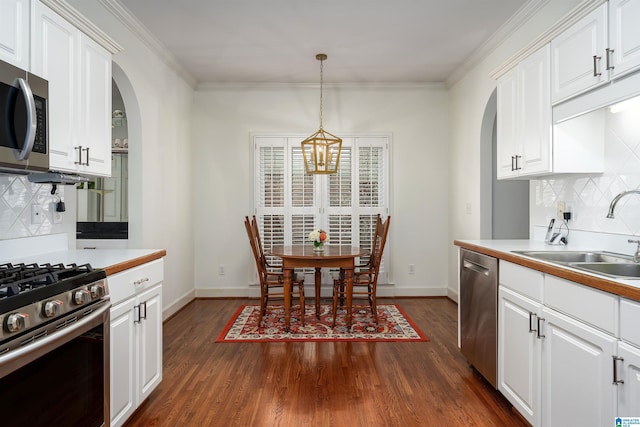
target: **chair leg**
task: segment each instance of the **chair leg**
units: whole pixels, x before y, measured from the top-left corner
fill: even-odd
[[[371,307],[375,323],[378,325],[378,319],[377,304],[375,292],[374,292],[370,295],[371,303]]]
[[[303,327],[305,324],[305,302],[304,289],[304,285],[300,283],[299,288],[300,309],[301,311],[301,323]]]
[[[336,282],[334,282],[333,293],[333,302],[332,306],[333,322],[332,327],[335,328],[336,324],[337,310],[337,306],[339,290],[340,285]]]

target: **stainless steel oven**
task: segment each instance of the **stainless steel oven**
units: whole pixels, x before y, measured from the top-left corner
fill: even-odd
[[[2,277],[3,270],[12,270],[15,266],[3,264],[0,268],[0,318],[2,325],[0,337],[0,424],[10,426],[75,426],[82,427],[105,426],[109,424],[109,319],[110,303],[104,271],[92,269],[88,266],[54,266],[61,270],[81,270],[69,278],[63,274],[45,273],[48,278],[35,285],[22,286],[25,279],[10,279],[21,286],[3,288]],[[32,265],[25,268],[39,269],[43,266]]]

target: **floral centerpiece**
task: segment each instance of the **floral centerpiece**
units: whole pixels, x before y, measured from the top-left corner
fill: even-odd
[[[328,235],[326,231],[319,229],[311,231],[309,235],[309,240],[313,242],[314,247],[314,251],[324,251],[324,245],[328,240]]]

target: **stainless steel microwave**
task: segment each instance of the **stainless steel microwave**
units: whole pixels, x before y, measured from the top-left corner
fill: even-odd
[[[9,170],[17,173],[31,171],[49,171],[48,121],[48,81],[5,62],[0,61],[0,170]]]

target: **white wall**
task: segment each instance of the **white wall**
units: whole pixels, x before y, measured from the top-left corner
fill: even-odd
[[[324,128],[335,134],[368,134],[383,133],[392,135],[391,195],[391,223],[387,250],[390,255],[390,281],[396,285],[387,291],[397,295],[445,295],[447,286],[447,253],[442,249],[448,246],[448,193],[447,174],[448,142],[447,93],[443,86],[373,86],[331,85],[324,88]],[[243,224],[243,216],[252,214],[252,133],[310,134],[318,129],[319,90],[317,86],[258,85],[254,86],[214,86],[197,90],[193,111],[194,171],[194,189],[197,195],[194,201],[195,253],[195,283],[197,294],[204,296],[253,295],[248,285],[253,280],[255,268]],[[415,275],[408,275],[408,264],[416,264]],[[225,266],[225,275],[217,275],[219,265]]]
[[[129,182],[130,186],[129,227],[129,248],[161,248],[166,250],[163,302],[166,317],[193,298],[193,237],[192,216],[191,133],[191,109],[193,101],[193,90],[159,55],[145,44],[126,26],[105,9],[100,2],[72,0],[71,4],[90,20],[124,47],[124,51],[114,56],[114,72],[123,72],[130,85],[118,83],[127,109],[129,132]]]
[[[451,295],[457,295],[457,249],[452,243],[454,239],[478,239],[482,236],[480,208],[482,193],[481,189],[480,146],[482,119],[488,101],[497,83],[488,75],[495,69],[551,27],[581,1],[577,0],[550,0],[543,5],[541,9],[519,28],[506,40],[458,81],[449,88],[449,116],[451,131],[451,148],[450,189],[451,193],[449,210],[451,214],[450,229],[450,239],[448,243],[449,259],[449,286]]]

